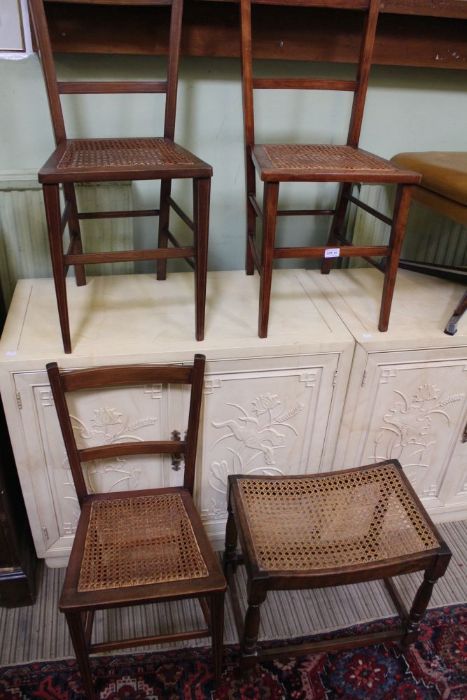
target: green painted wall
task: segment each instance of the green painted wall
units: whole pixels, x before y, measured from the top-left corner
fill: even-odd
[[[181,68],[176,140],[214,166],[211,217],[210,263],[211,269],[233,269],[243,266],[244,248],[244,185],[239,61],[227,59],[184,59]],[[467,71],[375,67],[372,72],[361,141],[361,147],[387,157],[404,150],[467,150]],[[11,171],[36,171],[46,159],[54,147],[44,87],[37,56],[19,61],[0,60],[0,177]],[[344,142],[350,97],[344,93],[283,93],[262,91],[258,98],[257,141]],[[70,136],[157,135],[162,115],[162,98],[158,96],[66,96],[64,101]],[[162,75],[163,61],[157,58],[76,56],[61,56],[59,62],[59,74],[70,79],[81,77],[96,78],[138,77],[144,79]],[[282,196],[289,206],[326,206],[333,203],[335,187],[323,185],[308,186],[300,185],[293,189],[284,185]],[[295,218],[281,221],[279,240],[290,232],[296,245],[310,240],[310,231],[315,242],[324,241],[327,228],[324,219],[316,224]],[[135,205],[146,206],[158,198],[157,186],[152,183],[142,183],[134,191]],[[299,76],[311,73],[303,63],[277,67],[271,62],[259,62],[258,73],[271,76],[286,67]],[[142,220],[135,223],[137,240],[142,244],[151,244],[153,224]],[[176,189],[177,198],[187,204],[192,196],[186,182]],[[324,66],[319,70],[326,75],[338,75],[337,66]],[[343,66],[344,75],[350,75],[350,70]]]

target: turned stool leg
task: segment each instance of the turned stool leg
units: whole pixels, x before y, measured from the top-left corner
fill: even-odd
[[[450,550],[445,546],[447,551],[436,557],[434,564],[425,571],[423,581],[418,589],[411,607],[404,635],[401,641],[401,645],[404,650],[410,643],[415,640],[418,632],[419,624],[426,610],[431,597],[434,585],[438,579],[444,575],[451,556]]]
[[[258,654],[257,643],[259,633],[260,617],[260,606],[266,600],[267,591],[261,586],[254,582],[248,582],[247,593],[248,606],[245,618],[243,634],[240,645],[241,653],[241,666],[242,670],[252,669],[256,664]]]

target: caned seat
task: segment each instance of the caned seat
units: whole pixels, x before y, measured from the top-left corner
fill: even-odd
[[[107,169],[111,172],[113,180],[126,179],[137,173],[140,179],[158,179],[169,171],[175,176],[179,173],[186,173],[188,168],[192,177],[210,177],[212,170],[210,166],[171,140],[163,138],[131,138],[127,139],[73,139],[62,142],[41,169],[39,175],[40,181],[44,183],[59,176],[64,182],[66,177],[75,182],[91,181]]]
[[[209,571],[199,547],[185,502],[183,491],[158,494],[135,495],[109,499],[94,498],[89,507],[85,505],[81,516],[86,533],[83,556],[75,588],[76,592],[101,591],[118,588],[165,583],[191,583],[191,579],[207,579]]]
[[[258,647],[257,641],[260,618],[260,608],[269,590],[301,589],[339,585],[383,578],[402,620],[400,627],[382,636],[377,632],[375,639],[389,638],[398,639],[407,644],[415,639],[418,622],[426,607],[435,580],[444,573],[450,557],[450,553],[403,473],[399,463],[394,460],[354,469],[311,475],[277,477],[234,475],[229,477],[229,517],[227,525],[224,565],[233,599],[240,639],[243,666],[251,665],[259,658],[277,653],[290,653],[290,647],[276,648]],[[408,613],[389,577],[418,570],[425,570],[425,578]],[[247,573],[248,608],[243,622],[238,603],[235,573],[238,563],[245,563]],[[331,649],[349,646],[349,637],[330,640],[327,646]],[[317,649],[317,645],[311,644],[295,647],[296,652]],[[358,634],[350,645],[357,646],[364,641]],[[238,535],[242,553],[236,551]],[[365,635],[365,643],[371,643],[371,635]],[[318,649],[324,650],[321,641]]]
[[[269,310],[274,260],[282,259],[313,259],[321,261],[321,273],[329,274],[333,259],[360,256],[384,272],[384,279],[378,329],[387,331],[400,251],[403,239],[412,188],[421,180],[418,173],[360,149],[359,142],[378,19],[380,0],[370,0],[362,5],[362,37],[355,79],[256,77],[253,72],[255,52],[252,17],[255,3],[250,0],[240,0],[242,77],[246,179],[246,274],[253,275],[256,269],[260,277],[258,335],[265,338],[268,332]],[[255,131],[255,113],[256,95],[263,90],[332,90],[354,93],[346,144],[259,144]],[[329,208],[289,209],[279,206],[280,185],[284,182],[330,182],[339,184],[336,205]],[[326,245],[290,245],[285,242],[280,246],[276,244],[277,218],[286,216],[309,216],[332,217]],[[352,232],[346,233],[348,209],[352,203],[385,223],[389,228],[387,245],[352,245]],[[354,195],[354,186],[360,184],[394,184],[397,189],[392,219],[374,209]],[[257,178],[263,183],[262,207],[257,196]],[[315,21],[312,15],[315,3],[302,0],[297,4],[310,6],[310,23]],[[271,0],[275,5],[284,4],[284,12],[288,12],[287,1]],[[275,115],[271,112],[268,116],[268,128],[272,123]],[[257,240],[257,228],[261,228],[261,241]],[[301,120],[305,116],[299,108]]]
[[[55,362],[46,367],[80,507],[80,514],[59,606],[66,617],[87,699],[94,700],[95,693],[88,654],[136,646],[212,636],[213,671],[217,680],[221,671],[223,636],[223,607],[226,584],[218,559],[213,551],[192,498],[195,475],[195,464],[205,360],[204,356],[196,355],[193,366],[134,365],[60,371]],[[76,415],[71,415],[67,398],[70,393],[98,391],[110,388],[160,385],[162,391],[174,384],[191,384],[191,393],[187,434],[184,441],[135,439],[133,435],[122,435],[120,440],[78,449],[73,426],[77,425]],[[96,610],[153,603],[188,598],[197,598],[207,626],[200,629],[164,632],[150,636],[99,642],[91,641],[94,614]],[[107,465],[117,458],[155,454],[185,454],[183,486],[114,492],[92,493],[89,489],[88,463],[94,465],[103,459]]]
[[[38,178],[43,188],[53,275],[64,351],[70,354],[72,346],[67,300],[66,275],[70,266],[74,267],[77,285],[86,285],[85,265],[131,261],[157,261],[157,280],[166,279],[168,259],[184,259],[194,271],[195,321],[196,340],[204,339],[210,192],[212,167],[174,142],[183,0],[104,0],[109,11],[119,12],[123,5],[159,5],[159,21],[164,22],[162,14],[166,11],[170,15],[166,80],[109,81],[63,80],[57,78],[54,53],[49,27],[53,22],[53,0],[29,0],[32,21],[42,65],[49,104],[56,148],[39,172]],[[163,94],[165,98],[165,114],[162,135],[151,138],[88,138],[68,139],[61,101],[62,95],[99,94],[145,94]],[[75,183],[111,182],[120,180],[161,180],[159,208],[106,211],[79,211],[75,189]],[[125,218],[158,217],[157,244],[142,250],[116,250],[88,253],[84,251],[80,228],[81,220]],[[178,179],[191,179],[193,183],[193,206],[191,216],[175,201],[172,191],[172,181]],[[192,245],[181,244],[170,230],[170,212],[175,212],[192,233]],[[103,0],[62,0],[66,2],[99,6]],[[91,6],[88,11],[89,23],[96,20]],[[69,240],[65,246],[63,238],[67,231]],[[63,195],[64,208],[61,201],[60,189]]]
[[[399,167],[416,168],[423,176],[420,185],[414,188],[413,199],[423,206],[431,209],[461,225],[464,236],[467,228],[467,151],[429,151],[425,152],[410,152],[400,153],[393,157],[392,161]],[[464,265],[440,264],[431,262],[427,260],[412,260],[401,257],[400,266],[411,270],[448,278],[459,282],[465,286],[467,282],[467,266],[464,260]],[[457,325],[467,308],[467,291],[464,291],[449,320],[444,330],[447,335],[454,335],[457,331]]]
[[[375,176],[383,177],[387,182],[403,182],[411,183],[418,182],[419,176],[411,170],[404,170],[395,166],[389,161],[367,152],[362,149],[349,146],[310,144],[259,144],[253,147],[253,158],[258,172],[263,181],[275,181],[279,176],[281,181],[309,181],[311,177],[315,181],[328,181],[330,177],[337,182],[374,182]]]

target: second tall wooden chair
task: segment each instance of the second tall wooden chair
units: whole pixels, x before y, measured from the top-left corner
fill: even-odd
[[[195,272],[196,339],[203,340],[204,332],[211,169],[210,166],[174,142],[178,76],[183,0],[115,0],[114,5],[170,5],[171,9],[167,78],[163,81],[58,81],[49,31],[47,0],[29,0],[32,19],[43,68],[52,120],[56,149],[38,173],[43,187],[53,272],[63,344],[66,354],[72,351],[66,291],[66,274],[69,267],[74,265],[77,285],[86,284],[84,264],[150,260],[157,260],[157,279],[165,279],[167,258],[185,258]],[[64,94],[95,94],[100,93],[163,93],[166,97],[163,137],[143,138],[67,139],[60,97]],[[142,216],[159,216],[158,247],[150,249],[84,253],[80,230],[80,220]],[[122,211],[78,212],[74,184],[122,180],[161,180],[160,209]],[[172,180],[193,179],[193,219],[187,216],[171,196]],[[169,216],[172,208],[193,232],[193,245],[181,246],[169,230]],[[71,237],[68,250],[64,252],[63,235],[67,226]],[[60,202],[60,186],[63,186],[65,206],[62,214]],[[80,0],[81,4],[98,5],[100,0]]]
[[[253,73],[252,16],[251,0],[241,0],[242,70],[247,200],[247,233],[246,272],[253,275],[255,266],[260,275],[259,337],[267,337],[273,264],[276,259],[298,258],[322,260],[321,272],[328,273],[333,259],[339,257],[362,256],[384,271],[384,283],[378,329],[387,331],[398,262],[407,218],[412,186],[421,180],[418,174],[358,148],[379,10],[379,0],[368,0],[356,77],[352,80],[301,78],[254,78]],[[254,89],[301,89],[349,91],[354,94],[347,145],[315,144],[256,144],[254,123]],[[277,247],[275,243],[277,216],[328,215],[333,216],[327,246]],[[278,210],[279,185],[284,182],[332,182],[341,184],[335,209]],[[352,246],[344,231],[347,209],[350,201],[392,226],[388,244],[383,246]],[[398,185],[392,220],[376,211],[354,197],[351,190],[356,183],[378,184],[391,183]],[[264,183],[262,210],[256,197],[256,173]],[[256,240],[257,217],[262,219],[262,246],[259,252]],[[309,0],[290,3],[302,6],[317,4]],[[384,256],[384,263],[374,262],[369,256]]]

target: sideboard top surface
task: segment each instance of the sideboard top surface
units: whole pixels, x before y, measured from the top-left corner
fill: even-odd
[[[441,348],[467,346],[467,313],[458,321],[457,332],[453,337],[444,333],[444,329],[464,291],[463,285],[419,273],[402,270],[398,271],[388,331],[381,334],[377,328],[383,277],[379,271],[373,268],[354,268],[346,270],[334,270],[328,275],[320,275],[313,271],[306,272],[320,289],[358,343],[368,351],[386,351],[404,349]]]
[[[257,337],[258,276],[246,276],[243,271],[213,272],[208,274],[205,341],[197,342],[194,337],[194,282],[192,273],[169,273],[166,281],[157,281],[153,275],[132,275],[89,277],[87,286],[77,287],[72,276],[67,280],[73,353],[65,356],[62,347],[54,289],[52,279],[20,280],[17,285],[0,345],[0,364],[13,368],[37,368],[37,363],[58,360],[64,365],[75,366],[132,361],[184,361],[196,352],[204,352],[209,359],[253,357],[308,353],[352,351],[353,339],[316,285],[303,270],[279,270],[274,274],[269,338],[261,339]]]

